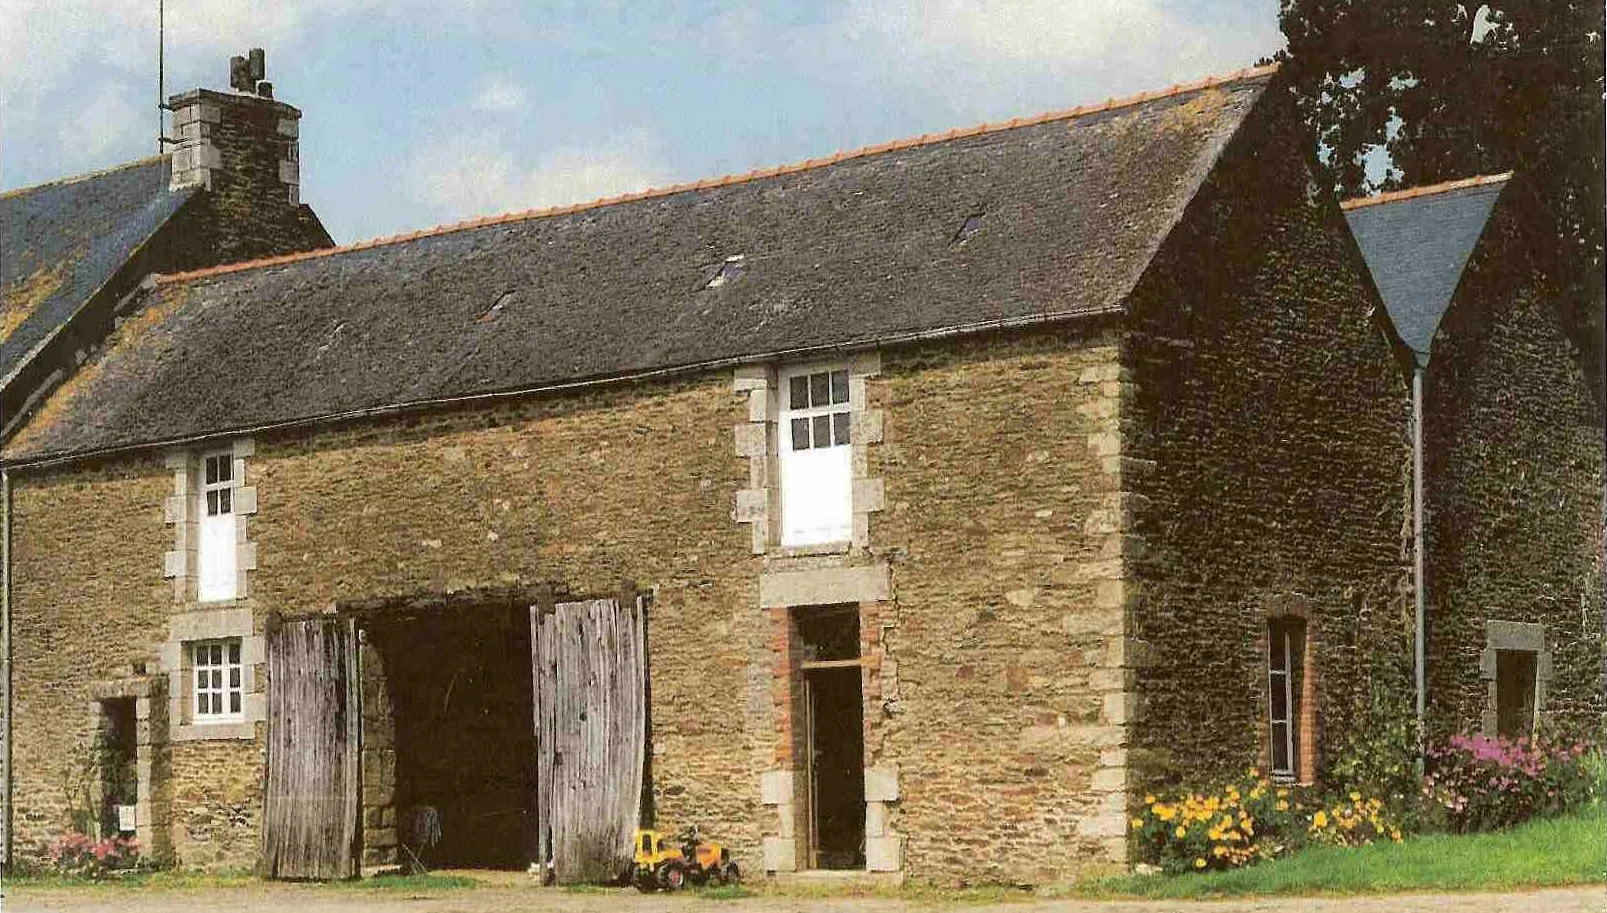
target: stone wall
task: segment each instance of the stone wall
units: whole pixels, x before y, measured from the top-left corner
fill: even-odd
[[[1550,661],[1539,712],[1540,721],[1598,731],[1604,710],[1603,684],[1602,543],[1603,428],[1583,367],[1559,320],[1560,308],[1533,277],[1514,204],[1529,190],[1521,179],[1507,188],[1437,336],[1425,380],[1425,436],[1429,598],[1429,722],[1436,735],[1483,729],[1491,706],[1494,669],[1483,666],[1490,623],[1541,623]]]
[[[1047,334],[883,353],[884,375],[871,383],[870,400],[885,415],[884,444],[872,450],[873,472],[885,479],[886,509],[870,519],[870,546],[891,565],[894,599],[862,634],[882,647],[883,659],[866,674],[867,762],[898,769],[900,793],[889,826],[906,836],[905,871],[913,878],[1041,883],[1124,861],[1125,713],[1120,578],[1118,466],[1111,462],[1120,383],[1115,336],[1095,326],[1084,333]]]
[[[1121,385],[1111,330],[1099,327],[893,352],[860,394],[887,422],[886,442],[866,449],[864,475],[885,481],[886,508],[869,514],[862,556],[878,590],[862,608],[869,797],[878,805],[871,824],[898,862],[898,834],[908,842],[901,870],[918,878],[1042,881],[1122,859],[1124,676],[1116,531],[1121,511],[1111,454]],[[699,824],[754,871],[777,816],[762,803],[761,777],[791,752],[789,712],[775,703],[775,645],[787,615],[760,596],[767,569],[833,562],[832,556],[754,555],[752,528],[738,520],[737,493],[751,484],[749,459],[732,447],[732,428],[748,420],[748,405],[727,374],[257,438],[245,472],[258,500],[249,526],[257,557],[244,607],[259,637],[269,609],[291,617],[333,608],[375,612],[492,592],[618,593],[632,585],[651,591],[652,801],[661,825]],[[70,824],[54,790],[77,732],[54,721],[64,701],[87,723],[79,680],[104,679],[136,664],[155,677],[177,614],[195,612],[162,573],[175,536],[163,513],[175,474],[155,455],[92,468],[32,471],[16,478],[15,580],[19,701],[18,806],[26,842],[48,839]],[[235,737],[171,743],[171,842],[180,866],[243,868],[256,862],[264,743],[260,725]],[[369,666],[367,862],[393,861],[397,809],[382,770],[395,721],[384,695],[384,665],[366,648]]]
[[[1408,401],[1386,337],[1369,312],[1382,311],[1336,205],[1302,166],[1304,144],[1286,106],[1270,102],[1257,109],[1135,294],[1135,320],[1121,357],[1133,384],[1123,449],[1136,561],[1128,585],[1139,693],[1134,768],[1149,789],[1178,784],[1207,789],[1268,761],[1267,620],[1285,616],[1305,618],[1311,659],[1304,776],[1316,776],[1324,755],[1347,729],[1374,676],[1411,712],[1399,673],[1411,663],[1409,554],[1402,539],[1409,494]]]

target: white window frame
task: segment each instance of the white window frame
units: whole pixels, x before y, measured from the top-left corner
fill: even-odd
[[[783,547],[812,546],[851,542],[853,532],[853,468],[851,434],[850,372],[845,364],[809,364],[778,370],[777,450],[781,495],[780,541]],[[793,399],[794,379],[807,378],[809,401],[798,406]],[[796,448],[794,422],[807,422],[809,447]],[[823,392],[814,377],[825,377]],[[824,447],[818,444],[822,436],[829,442]]]
[[[1268,670],[1269,698],[1268,708],[1269,730],[1269,767],[1274,778],[1281,780],[1296,780],[1299,772],[1298,744],[1295,733],[1300,714],[1298,703],[1300,696],[1294,678],[1296,622],[1276,620],[1268,624],[1269,651]],[[1283,745],[1287,767],[1278,767],[1276,751],[1279,725],[1283,727]],[[1284,717],[1278,717],[1274,691],[1281,691],[1284,697]],[[1273,663],[1275,659],[1281,661],[1281,667]]]
[[[206,725],[242,722],[245,718],[245,676],[242,637],[228,637],[186,642],[185,647],[189,662],[187,671],[190,687],[188,703],[190,722],[196,725]]]
[[[233,451],[225,450],[201,454],[199,459],[196,513],[199,532],[196,555],[197,567],[197,600],[203,602],[223,601],[235,599],[238,594],[238,562],[237,549],[238,521],[234,506],[241,481]]]

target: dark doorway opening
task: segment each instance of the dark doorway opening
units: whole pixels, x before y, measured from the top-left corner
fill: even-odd
[[[401,864],[417,861],[430,868],[523,868],[534,857],[536,756],[533,722],[530,624],[526,607],[502,604],[426,611],[401,617],[371,620],[366,626],[371,642],[380,653],[395,726],[395,804]]]
[[[138,781],[135,699],[131,698],[108,699],[101,703],[102,727],[99,736],[99,757],[101,804],[98,829],[102,838],[134,833],[133,809],[137,803]]]
[[[807,716],[804,727],[809,796],[809,864],[814,869],[856,869],[865,867],[865,833],[863,691],[860,663],[858,606],[848,605],[798,611],[795,615]]]
[[[1527,650],[1497,650],[1496,655],[1497,708],[1497,731],[1499,735],[1514,738],[1531,735],[1533,731],[1536,689],[1536,652]]]

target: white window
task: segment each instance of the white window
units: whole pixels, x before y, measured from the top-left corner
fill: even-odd
[[[231,722],[243,719],[243,680],[240,637],[215,640],[196,641],[189,644],[193,688],[192,705],[192,723]]]
[[[1300,776],[1300,730],[1304,717],[1301,695],[1301,667],[1304,650],[1304,627],[1296,620],[1281,620],[1269,623],[1269,645],[1268,668],[1271,770],[1274,778],[1291,780]]]
[[[848,372],[842,369],[804,370],[781,373],[782,403],[778,428],[783,545],[806,545],[850,541],[852,534],[852,469]]]
[[[227,452],[204,455],[202,462],[202,482],[198,498],[199,536],[197,548],[198,579],[198,600],[211,601],[234,599],[237,594],[237,533],[234,509],[234,490],[239,482],[235,476],[233,455]]]

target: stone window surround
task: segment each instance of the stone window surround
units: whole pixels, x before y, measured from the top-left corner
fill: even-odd
[[[791,547],[780,546],[780,513],[778,447],[781,401],[776,364],[743,365],[735,370],[734,391],[747,402],[748,420],[733,427],[736,452],[749,460],[749,486],[737,492],[733,520],[751,526],[751,553],[784,556],[841,553],[863,550],[868,544],[868,514],[885,508],[882,479],[868,477],[868,446],[882,442],[882,411],[868,408],[867,379],[881,373],[881,363],[877,351],[851,352],[836,360],[810,359],[784,365],[788,371],[809,368],[845,367],[849,375],[849,389],[852,484],[851,498],[852,530],[850,542]]]
[[[164,519],[174,530],[174,548],[165,554],[164,576],[173,580],[175,603],[197,603],[197,553],[203,462],[205,456],[226,449],[232,452],[234,487],[232,497],[236,529],[236,603],[248,595],[249,573],[257,567],[256,544],[248,539],[250,518],[257,512],[258,496],[256,487],[247,485],[247,460],[255,454],[253,441],[247,437],[233,440],[226,448],[208,448],[201,450],[179,450],[170,452],[163,463],[174,473],[174,493],[164,501]],[[207,605],[228,605],[232,601],[222,600]]]
[[[168,676],[168,718],[170,722],[170,740],[174,742],[206,740],[250,740],[256,737],[256,723],[266,720],[265,683],[256,671],[266,662],[266,639],[256,630],[251,608],[224,607],[177,613],[170,618],[169,639],[159,648],[160,658]],[[239,637],[241,644],[242,678],[242,714],[239,719],[227,722],[195,723],[193,711],[193,683],[189,644],[193,642]]]
[[[1481,716],[1481,733],[1494,736],[1498,728],[1497,709],[1498,692],[1497,669],[1497,652],[1502,651],[1528,651],[1536,654],[1535,669],[1535,687],[1533,721],[1537,725],[1542,716],[1547,686],[1553,672],[1552,653],[1546,647],[1545,624],[1486,619],[1484,623],[1485,633],[1485,646],[1480,656],[1480,676],[1486,683],[1486,700]]]

